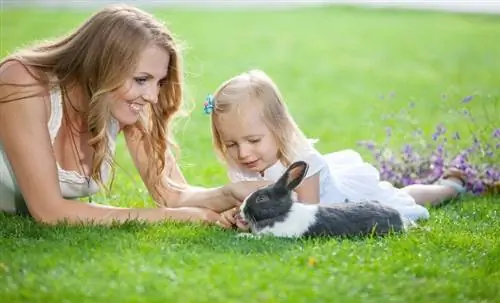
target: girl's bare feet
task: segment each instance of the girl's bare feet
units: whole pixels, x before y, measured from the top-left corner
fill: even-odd
[[[449,169],[445,171],[441,178],[437,181],[437,184],[452,187],[458,194],[458,195],[463,193],[466,191],[467,179],[464,171],[460,170],[456,168],[449,168]]]
[[[430,204],[432,206],[437,206],[443,202],[451,200],[466,191],[467,178],[464,172],[455,168],[450,168],[442,175],[436,183],[432,184],[415,184],[407,186],[402,189],[412,196],[417,204],[424,205]]]

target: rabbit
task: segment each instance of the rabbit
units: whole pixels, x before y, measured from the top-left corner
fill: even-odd
[[[239,217],[249,223],[250,232],[239,236],[252,236],[269,234],[279,237],[309,237],[362,236],[375,235],[382,236],[394,232],[403,232],[414,223],[408,219],[404,219],[396,209],[376,201],[363,201],[347,203],[341,203],[328,206],[317,204],[303,204],[292,198],[292,192],[302,181],[306,174],[309,167],[305,161],[297,161],[290,165],[275,183],[255,191],[246,197],[240,206]]]

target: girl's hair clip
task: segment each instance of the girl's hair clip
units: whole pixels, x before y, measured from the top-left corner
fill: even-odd
[[[204,110],[205,114],[209,115],[213,112],[214,106],[214,99],[213,95],[209,94],[206,98],[206,100],[204,104]]]

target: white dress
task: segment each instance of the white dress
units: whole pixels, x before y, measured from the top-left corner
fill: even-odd
[[[27,213],[27,208],[11,167],[4,150],[0,141],[0,211],[11,213]],[[77,172],[63,170],[57,162],[59,183],[62,194],[64,198],[72,199],[82,197],[97,193],[99,191],[99,187],[97,183],[93,181],[90,182],[90,188],[85,177]],[[51,107],[51,114],[47,125],[52,143],[53,144],[61,125],[62,117],[62,97],[60,88],[56,88],[51,91],[50,97]],[[111,118],[107,132],[110,148],[114,154],[116,138],[119,132],[119,124],[115,119]],[[110,165],[105,163],[102,168],[103,178],[105,183],[109,175]]]
[[[309,164],[309,169],[306,178],[320,172],[320,204],[346,203],[367,200],[375,200],[391,206],[397,210],[404,216],[412,220],[429,219],[429,211],[424,207],[416,203],[413,197],[385,181],[380,181],[379,171],[372,165],[364,161],[359,153],[349,149],[322,155],[313,146],[295,161],[302,160]],[[279,161],[264,172],[262,177],[258,172],[245,171],[234,166],[230,167],[228,173],[229,179],[233,182],[248,180],[261,180],[276,181],[287,168]]]

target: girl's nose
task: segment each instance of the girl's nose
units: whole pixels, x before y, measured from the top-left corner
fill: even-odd
[[[238,155],[240,159],[244,159],[248,157],[250,154],[250,147],[246,144],[241,144],[239,147],[239,151]]]

